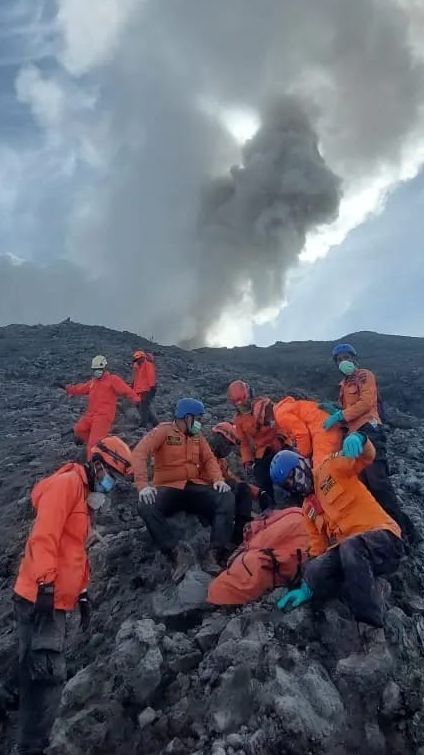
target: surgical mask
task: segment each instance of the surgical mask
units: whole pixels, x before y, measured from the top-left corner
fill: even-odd
[[[190,429],[190,435],[194,436],[200,434],[200,433],[202,429],[202,424],[199,420],[194,420]]]
[[[339,370],[341,371],[343,375],[347,376],[351,376],[355,371],[356,370],[356,366],[352,361],[348,360],[342,360],[338,365]]]
[[[103,375],[104,374],[104,370],[99,369],[95,369],[94,371],[93,369],[93,375],[94,379],[100,379]]]
[[[91,492],[88,496],[87,500],[87,504],[92,511],[98,511],[104,505],[106,498],[104,492]]]
[[[95,492],[106,494],[110,493],[115,486],[116,482],[112,476],[106,473],[105,473],[103,477],[100,481],[95,481]]]

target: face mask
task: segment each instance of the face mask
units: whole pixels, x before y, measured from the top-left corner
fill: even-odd
[[[201,432],[202,428],[202,424],[199,420],[194,420],[190,429],[189,434],[193,436],[197,435]]]
[[[108,494],[114,488],[116,483],[113,477],[106,473],[105,474],[101,481],[96,481],[95,486],[95,491],[99,493]]]
[[[356,366],[352,361],[348,360],[342,360],[338,365],[339,370],[341,371],[343,375],[347,376],[351,376],[355,371],[356,370]]]
[[[93,371],[93,375],[94,379],[99,379],[103,376],[104,372],[104,371],[100,369],[96,369],[94,370]]]
[[[106,499],[104,493],[100,492],[91,492],[88,496],[87,500],[87,504],[92,511],[98,511],[104,504]]]

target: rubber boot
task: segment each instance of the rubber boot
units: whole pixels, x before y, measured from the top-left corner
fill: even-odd
[[[171,555],[175,564],[172,574],[172,581],[176,584],[180,582],[184,577],[189,568],[193,566],[196,562],[196,556],[191,546],[185,542],[180,542]]]

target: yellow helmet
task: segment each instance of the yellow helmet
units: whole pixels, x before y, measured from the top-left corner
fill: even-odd
[[[102,370],[106,369],[107,365],[107,359],[102,355],[97,355],[92,359],[91,368],[94,370]]]

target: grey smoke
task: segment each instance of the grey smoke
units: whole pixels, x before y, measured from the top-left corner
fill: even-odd
[[[3,323],[16,318],[34,322],[67,317],[135,330],[164,342],[202,342],[209,325],[248,288],[256,310],[282,299],[286,271],[296,262],[307,232],[335,217],[342,179],[344,190],[400,163],[405,150],[414,146],[422,129],[423,68],[412,47],[411,30],[416,18],[408,2],[397,0],[296,0],[214,0],[149,0],[137,4],[116,49],[97,66],[66,89],[70,97],[76,86],[97,96],[95,107],[79,111],[71,106],[60,135],[73,140],[69,158],[73,172],[62,179],[56,164],[64,145],[60,138],[45,140],[38,162],[32,158],[21,180],[15,212],[0,212],[0,249],[26,258],[32,252],[34,270],[43,262],[42,272],[25,287],[18,282],[26,269],[12,265],[7,286],[25,291],[25,307],[21,310],[0,283],[0,302],[7,294],[10,307],[1,309]],[[201,106],[205,99],[224,107],[249,107],[261,113],[262,129],[242,153],[220,121]],[[79,164],[74,154],[98,126],[94,142],[105,162],[98,171]],[[53,258],[66,258],[68,265],[59,283],[57,269],[48,273]],[[271,116],[261,103],[279,102]],[[70,275],[74,282],[71,297],[65,292]],[[65,72],[51,71],[61,83]]]

